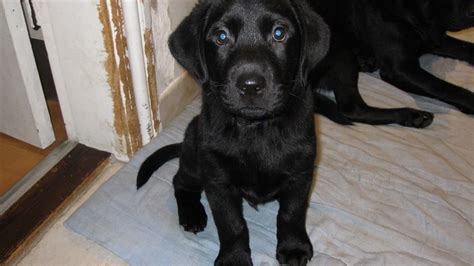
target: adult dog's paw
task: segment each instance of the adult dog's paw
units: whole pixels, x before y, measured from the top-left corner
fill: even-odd
[[[219,254],[219,255],[216,259],[214,265],[217,266],[242,266],[253,265],[252,262],[250,253],[246,251],[242,250],[233,250],[233,251],[226,253]]]
[[[309,242],[302,244],[282,245],[278,247],[277,252],[277,256],[276,254],[277,259],[281,265],[288,265],[295,266],[306,265],[310,261],[313,256],[313,249],[311,244],[312,243]]]
[[[407,108],[404,113],[403,118],[400,123],[400,125],[408,127],[419,128],[425,128],[432,124],[434,117],[435,116],[431,113],[414,109]]]
[[[204,230],[207,224],[207,216],[203,206],[199,201],[195,204],[184,204],[178,208],[179,224],[183,227],[185,231],[190,232],[196,234]]]

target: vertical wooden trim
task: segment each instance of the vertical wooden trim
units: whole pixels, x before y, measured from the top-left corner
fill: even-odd
[[[139,4],[141,11],[140,13],[143,32],[142,31],[143,36],[144,50],[148,83],[148,87],[150,99],[150,103],[153,127],[152,132],[152,136],[157,136],[159,132],[161,126],[161,122],[159,116],[159,104],[160,96],[158,90],[158,85],[156,63],[154,38],[153,34],[152,23],[152,18],[151,14],[153,6],[157,5],[157,0],[142,0]]]
[[[106,49],[107,57],[105,64],[105,68],[108,75],[108,79],[114,104],[114,109],[115,119],[114,126],[118,136],[122,145],[118,149],[123,149],[123,153],[131,157],[143,144],[141,138],[140,128],[134,95],[131,73],[127,51],[127,43],[124,29],[122,12],[120,0],[100,0],[98,7],[99,17],[103,27],[104,44]]]
[[[154,131],[152,136],[156,136],[159,132],[160,124],[158,112],[158,108],[159,98],[157,85],[156,78],[155,57],[153,41],[152,34],[152,30],[147,28],[144,35],[145,45],[145,54],[147,67],[146,69],[147,73],[149,94],[150,95],[151,111],[153,121]]]

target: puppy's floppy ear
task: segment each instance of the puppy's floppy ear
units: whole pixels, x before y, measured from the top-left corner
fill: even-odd
[[[185,18],[178,27],[171,35],[169,39],[169,47],[172,54],[177,61],[201,84],[207,82],[208,76],[203,50],[204,36],[204,31],[206,24],[208,11],[210,6],[209,1],[199,1],[199,3],[195,6],[190,15]]]
[[[328,26],[322,18],[309,6],[304,1],[292,0],[293,5],[297,16],[302,37],[302,41],[301,70],[300,70],[303,80],[307,80],[307,75],[326,55],[329,49],[330,41],[330,31]]]

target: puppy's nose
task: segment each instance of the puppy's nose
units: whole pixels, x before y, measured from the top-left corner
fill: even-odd
[[[266,82],[264,77],[260,75],[257,75],[254,74],[250,75],[242,75],[237,81],[237,87],[239,90],[241,95],[246,96],[253,96],[262,94],[266,86]]]

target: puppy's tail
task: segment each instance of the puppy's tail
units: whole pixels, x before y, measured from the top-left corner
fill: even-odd
[[[318,113],[339,124],[344,125],[353,125],[353,123],[346,117],[341,113],[339,111],[335,102],[328,98],[324,96],[317,93],[314,93],[314,113]]]
[[[137,178],[137,189],[140,189],[144,185],[145,185],[155,171],[157,170],[168,161],[172,159],[176,158],[180,156],[181,152],[182,143],[177,143],[179,144],[174,144],[163,147],[158,150],[148,157],[142,164],[139,170]]]

